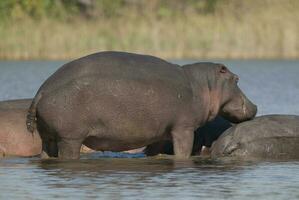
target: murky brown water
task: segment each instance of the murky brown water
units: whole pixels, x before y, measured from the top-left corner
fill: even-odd
[[[168,156],[150,158],[146,158],[141,154],[132,155],[116,153],[95,153],[88,155],[84,155],[81,160],[75,161],[43,160],[36,158],[9,158],[0,160],[0,199],[145,199],[227,199],[267,199],[271,200],[278,199],[299,199],[299,162],[250,162],[244,163],[228,161],[214,161],[195,158],[189,161],[179,162]],[[272,113],[293,114],[299,115],[299,61],[224,61],[232,71],[240,75],[240,85],[242,89],[259,107],[259,115]],[[41,83],[64,62],[0,62],[0,100],[19,98],[29,98],[33,96]]]

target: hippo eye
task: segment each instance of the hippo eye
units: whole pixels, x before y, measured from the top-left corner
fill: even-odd
[[[220,71],[222,73],[226,73],[227,72],[227,68],[225,66],[221,66]]]

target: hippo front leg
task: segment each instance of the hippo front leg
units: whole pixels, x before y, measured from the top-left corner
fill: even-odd
[[[179,159],[186,159],[190,157],[192,152],[194,137],[194,129],[192,128],[185,129],[183,128],[177,128],[179,129],[174,129],[172,132],[173,146],[175,157]]]

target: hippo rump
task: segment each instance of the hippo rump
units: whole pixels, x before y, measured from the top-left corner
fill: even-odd
[[[29,109],[27,117],[27,128],[32,133],[37,127],[43,140],[43,151],[46,156],[53,156],[66,159],[78,159],[81,145],[84,140],[86,145],[98,150],[115,151],[124,151],[139,148],[161,140],[172,139],[174,146],[174,151],[176,158],[186,159],[191,155],[194,137],[194,130],[214,118],[219,114],[230,121],[237,122],[248,120],[255,116],[257,108],[242,92],[237,85],[238,77],[221,64],[211,63],[197,63],[181,66],[170,63],[156,57],[122,52],[100,52],[75,60],[64,65],[45,81],[38,91]]]
[[[246,122],[241,123],[225,131],[213,144],[211,150],[211,158],[228,157],[245,160],[257,159],[270,160],[282,160],[299,159],[299,116],[289,115],[265,115]]]
[[[32,100],[30,99],[21,99],[19,100],[12,100],[4,101],[0,102],[0,157],[9,156],[21,156],[25,157],[38,155],[41,153],[42,147],[41,149],[42,143],[39,135],[36,131],[31,135],[28,131],[25,124],[27,112]]]

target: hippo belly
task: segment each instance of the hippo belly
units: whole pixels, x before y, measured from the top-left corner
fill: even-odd
[[[213,158],[222,157],[232,157],[244,160],[256,159],[277,160],[299,159],[299,116],[289,115],[267,115],[265,116],[258,117],[253,120],[241,123],[229,129],[223,133],[216,142],[213,143],[211,151],[211,155]]]
[[[143,148],[145,145],[142,144],[148,144],[143,141],[144,142],[133,143],[125,142],[122,140],[105,139],[93,137],[89,137],[84,140],[84,145],[91,149],[99,151],[105,150],[103,151],[111,151],[115,152],[126,151],[135,150],[140,148],[144,149]]]

